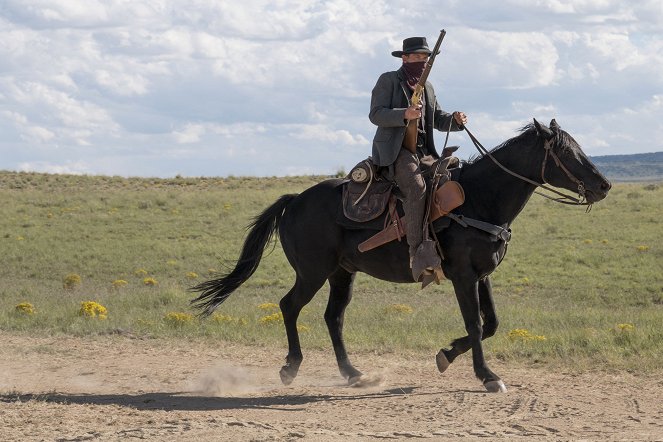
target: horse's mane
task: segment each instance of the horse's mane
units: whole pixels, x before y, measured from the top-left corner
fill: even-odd
[[[521,142],[526,138],[533,134],[536,135],[537,128],[533,123],[529,123],[519,129],[518,130],[519,134],[511,138],[496,146],[488,152],[492,154],[502,149]],[[574,146],[577,146],[577,142],[567,133],[560,129],[554,131],[555,134],[554,139],[554,146],[559,148],[562,150],[566,150],[570,149]],[[485,155],[473,154],[466,162],[467,164],[471,164],[483,158]]]
[[[525,138],[529,136],[533,133],[536,133],[536,129],[533,123],[529,123],[518,130],[519,134],[490,149],[488,152],[492,154],[504,148],[520,142]],[[467,161],[468,164],[472,164],[477,161],[483,158],[485,155],[475,154],[470,157]]]

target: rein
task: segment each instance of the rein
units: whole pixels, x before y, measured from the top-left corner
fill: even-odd
[[[515,172],[509,169],[500,163],[478,140],[469,130],[465,125],[465,130],[479,152],[484,156],[488,156],[496,165],[509,174],[521,180],[560,196],[557,198],[553,197],[537,191],[534,192],[546,198],[559,203],[573,205],[583,205],[588,206],[586,211],[590,212],[592,204],[587,202],[586,203],[584,183],[576,178],[563,164],[559,158],[552,149],[552,138],[549,140],[544,140],[545,155],[541,169],[541,176],[543,183],[539,183]],[[547,162],[548,156],[552,157],[557,167],[561,169],[571,181],[578,186],[578,198],[567,195],[547,185],[549,184],[545,178],[545,169]]]

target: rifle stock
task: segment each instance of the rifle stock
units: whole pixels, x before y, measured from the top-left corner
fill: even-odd
[[[410,100],[410,106],[416,106],[421,105],[425,85],[442,42],[447,32],[443,29],[441,31],[432,53],[427,62],[423,72],[416,86],[415,87]],[[405,136],[403,142],[403,146],[409,151],[414,154],[416,154],[416,150],[419,119],[408,120]]]

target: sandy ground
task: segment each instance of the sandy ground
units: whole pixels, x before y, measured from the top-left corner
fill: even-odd
[[[235,346],[214,348],[197,343],[143,339],[120,336],[44,338],[0,332],[0,441],[50,440],[61,441],[107,440],[211,440],[254,441],[298,440],[322,441],[400,439],[462,440],[663,440],[663,376],[593,373],[576,375],[537,369],[514,368],[494,361],[490,366],[502,376],[510,391],[504,394],[487,394],[472,374],[469,357],[463,357],[442,374],[437,373],[433,355],[354,354],[355,365],[379,382],[372,387],[348,387],[338,375],[332,352],[307,352],[299,376],[291,386],[282,386],[277,373],[285,355],[283,349]]]

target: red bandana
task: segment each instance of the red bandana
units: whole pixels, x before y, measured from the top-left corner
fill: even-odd
[[[421,62],[417,62],[403,63],[403,70],[406,76],[406,81],[409,87],[413,90],[418,82],[424,70],[425,66],[427,62],[422,60]]]

